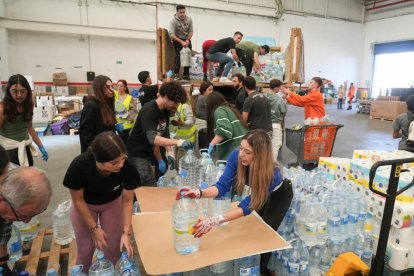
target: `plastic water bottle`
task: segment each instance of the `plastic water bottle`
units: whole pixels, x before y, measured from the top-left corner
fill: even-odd
[[[19,271],[18,276],[30,276],[29,272],[26,270],[20,272]],[[2,275],[3,267],[0,267],[0,276]]]
[[[252,255],[254,256],[249,256],[239,259],[235,259],[234,274],[236,276],[242,276],[246,275],[251,276],[260,276],[260,255]]]
[[[370,267],[371,267],[372,254],[373,250],[373,240],[371,234],[372,233],[366,233],[364,237],[364,241],[363,246],[364,246],[362,255],[361,260]]]
[[[354,236],[352,240],[353,241],[352,246],[353,244],[353,249],[352,251],[361,259],[364,251],[364,239],[362,234],[358,234]]]
[[[200,180],[199,184],[199,188],[203,190],[208,188],[209,187],[214,184],[214,175],[216,168],[211,158],[208,158],[206,162],[202,167]],[[202,215],[207,216],[208,214],[208,209],[209,203],[212,199],[207,198],[203,198],[198,201],[200,202],[199,203],[200,211]]]
[[[359,203],[358,198],[357,196],[356,198],[354,193],[352,197],[348,198],[348,235],[349,237],[353,237],[358,231],[358,220],[360,211],[359,208]]]
[[[366,198],[363,196],[359,196],[359,213],[357,230],[358,234],[363,234],[365,230],[365,225],[367,218],[368,214],[368,210]]]
[[[301,276],[302,275],[307,275],[309,271],[309,252],[305,244],[303,242],[299,248],[300,269]]]
[[[140,213],[140,209],[139,202],[137,201],[135,201],[133,205],[133,211],[134,215],[136,213]]]
[[[321,254],[323,251],[322,247],[318,245],[316,245],[310,249],[309,258],[309,275],[312,276],[320,276],[321,274],[320,264],[321,262]]]
[[[216,275],[219,276],[223,276],[232,275],[233,273],[233,261],[231,260],[232,261],[228,261],[216,264],[210,266],[210,274]]]
[[[333,241],[329,243],[328,247],[331,254],[331,265],[333,264],[336,259],[341,253],[341,243],[337,241]]]
[[[96,261],[92,264],[89,270],[89,276],[113,276],[115,273],[113,264],[109,260],[105,258],[104,253],[98,249],[96,257]]]
[[[192,271],[186,272],[183,273],[183,276],[210,276],[211,274],[210,268],[207,266],[208,267],[203,267]],[[173,275],[175,276],[175,274]]]
[[[87,274],[83,272],[82,273],[83,267],[83,265],[76,265],[72,266],[72,267],[70,271],[70,276],[87,276]]]
[[[277,251],[274,251],[272,252],[267,265],[267,269],[272,272],[274,273],[278,273],[276,272],[277,268]]]
[[[325,275],[329,269],[331,265],[331,253],[328,246],[324,246],[322,249],[321,253],[320,264],[320,269],[322,274]]]
[[[131,258],[130,260],[128,257],[128,253],[125,251],[123,251],[120,258],[116,264],[115,267],[115,274],[118,275],[128,275],[130,274],[125,274],[126,272],[131,273],[136,273],[130,275],[140,275],[140,271],[135,259]],[[132,265],[131,266],[129,269],[128,264]],[[131,271],[131,272],[129,271],[130,269]],[[128,266],[128,270],[127,268]]]
[[[209,216],[223,215],[230,209],[231,203],[231,193],[229,192],[224,195],[220,197],[212,198],[214,199],[209,201]],[[217,182],[223,174],[225,169],[225,164],[221,161],[217,161],[218,166],[214,175],[214,182]],[[226,223],[222,223],[221,226],[228,224]]]
[[[165,180],[165,176],[161,176],[161,178],[160,176],[157,182],[157,187],[166,187],[167,185],[166,181]]]
[[[9,254],[9,262],[15,262],[19,260],[22,256],[22,242],[20,233],[17,227],[13,224],[11,224],[12,231],[11,236],[7,244],[7,250]]]
[[[199,245],[199,238],[194,238],[192,234],[193,228],[192,226],[197,222],[198,218],[198,207],[195,201],[191,199],[182,197],[175,202],[172,211],[172,216],[174,241],[174,245],[175,249],[179,254],[183,255],[192,253],[198,251]]]
[[[341,218],[341,212],[339,203],[336,198],[329,198],[331,199],[327,200],[327,204],[329,204],[329,207],[327,209],[328,214],[327,233],[329,238],[333,241],[338,241],[342,239]]]
[[[200,174],[201,167],[200,166],[198,160],[194,154],[193,155],[193,150],[189,149],[187,152],[179,161],[179,174],[181,178],[181,186],[186,186],[192,188],[197,188],[199,182]]]
[[[132,265],[134,264],[130,262],[127,262],[124,266],[123,270],[118,274],[115,275],[119,276],[140,276],[141,274],[138,268]]]
[[[25,242],[33,240],[38,234],[38,226],[39,220],[35,217],[34,217],[27,223],[25,223],[21,221],[16,221],[12,223],[19,229],[21,236],[22,241]]]
[[[201,157],[200,157],[199,161],[199,165],[202,167],[204,167],[207,163],[210,158],[209,154],[208,153],[208,149],[200,149],[199,152]]]
[[[45,275],[50,276],[57,276],[58,275],[56,270],[54,269],[48,269],[47,272],[47,274]]]
[[[294,245],[293,248],[293,249],[289,256],[288,261],[288,275],[299,275],[300,271],[300,261],[299,250],[298,245]]]
[[[56,243],[60,245],[64,245],[68,244],[72,241],[74,237],[73,230],[71,222],[69,215],[69,211],[71,206],[71,201],[69,200],[58,205],[57,209],[53,213],[53,236]]]
[[[309,201],[305,203],[301,210],[300,216],[302,229],[300,234],[302,235],[301,239],[309,246],[320,244],[325,244],[326,240],[327,212],[326,209],[318,200],[309,198]]]

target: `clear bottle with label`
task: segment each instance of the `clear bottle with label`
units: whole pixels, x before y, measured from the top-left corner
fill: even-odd
[[[19,260],[22,256],[22,242],[20,233],[17,227],[13,224],[11,224],[12,231],[11,236],[7,244],[7,250],[9,254],[9,262],[13,263]]]

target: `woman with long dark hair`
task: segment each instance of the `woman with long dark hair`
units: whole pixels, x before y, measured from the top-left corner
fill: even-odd
[[[118,89],[114,91],[115,93],[115,110],[117,122],[123,124],[123,131],[118,133],[126,144],[130,132],[133,126],[138,113],[137,108],[137,104],[134,98],[130,94],[126,80],[119,80],[117,84]]]
[[[247,131],[247,129],[243,121],[239,112],[235,108],[231,107],[222,94],[214,90],[207,98],[207,132],[210,143],[208,150],[211,155],[215,147],[216,148],[218,160],[226,160],[229,155],[234,149],[240,145],[240,141]]]
[[[29,137],[29,135],[38,147],[42,154],[43,161],[48,161],[48,155],[32,124],[34,105],[32,95],[32,91],[29,83],[23,75],[17,74],[10,77],[7,84],[5,96],[3,100],[0,104],[0,143],[7,151],[11,162],[23,166],[33,166],[33,159],[31,146],[32,142]]]
[[[137,170],[128,160],[126,154],[126,147],[121,138],[110,130],[99,134],[94,140],[88,150],[74,159],[67,170],[63,183],[65,187],[69,188],[73,203],[70,211],[70,215],[78,245],[77,263],[82,264],[84,272],[88,272],[95,248],[103,250],[106,257],[114,263],[119,259],[121,250],[126,250],[129,256],[133,256],[133,249],[130,241],[131,231],[131,225],[134,191],[140,184],[140,180]]]
[[[82,109],[79,130],[79,134],[81,149],[81,153],[86,152],[91,143],[98,134],[105,131],[114,131],[115,125],[117,123],[115,115],[114,100],[114,92],[112,86],[112,82],[110,78],[103,75],[98,75],[94,80],[92,85],[94,93],[94,96],[90,97],[85,104],[84,108]],[[121,129],[116,129],[121,133]]]
[[[266,223],[276,231],[281,223],[285,214],[289,208],[293,195],[292,187],[289,181],[283,181],[280,170],[280,166],[274,160],[270,136],[264,130],[257,129],[248,132],[242,139],[240,146],[232,152],[227,160],[227,165],[223,174],[215,185],[203,190],[197,189],[190,189],[186,187],[180,189],[179,194],[192,198],[214,198],[223,196],[230,192],[243,198],[240,202],[237,208],[231,209],[223,215],[208,217],[198,221],[194,226],[193,235],[196,237],[200,237],[209,232],[213,227],[229,221],[237,219],[243,216],[249,215],[252,211],[256,211],[263,219]],[[266,268],[268,262],[270,257],[270,253],[266,253],[261,255],[261,273],[265,275],[270,275]]]

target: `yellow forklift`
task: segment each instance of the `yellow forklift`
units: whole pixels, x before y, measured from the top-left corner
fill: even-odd
[[[406,159],[401,159],[381,161],[375,163],[370,170],[369,181],[369,188],[372,192],[385,198],[385,204],[379,237],[379,239],[376,253],[371,263],[371,268],[368,267],[358,256],[351,252],[349,252],[339,255],[326,274],[328,276],[355,276],[359,275],[378,276],[384,275],[386,251],[391,224],[395,200],[397,196],[414,186],[414,180],[402,189],[398,190],[398,185],[400,174],[408,170],[401,169],[403,164],[412,163],[414,162],[414,158],[408,158]],[[386,193],[379,191],[373,187],[373,182],[377,169],[384,166],[391,166],[391,170],[388,188]],[[411,274],[406,275],[414,275],[414,270]]]

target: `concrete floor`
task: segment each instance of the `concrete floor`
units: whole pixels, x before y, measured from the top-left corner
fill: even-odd
[[[326,105],[327,113],[335,123],[343,124],[345,127],[339,130],[333,152],[332,156],[352,158],[353,149],[373,149],[392,150],[398,148],[398,140],[392,140],[392,123],[387,121],[370,120],[369,115],[363,114],[357,114],[355,109],[350,111],[344,110],[337,110],[335,105]],[[46,211],[37,217],[41,223],[41,227],[47,228],[52,226],[52,213],[56,208],[58,204],[70,198],[68,190],[63,186],[62,182],[67,168],[70,163],[80,152],[79,136],[46,136],[41,138],[45,147],[49,151],[49,162],[43,162],[39,157],[35,162],[35,166],[43,169],[48,173],[53,185],[53,195],[51,203]],[[304,113],[303,109],[290,106],[286,120],[286,126],[289,127],[299,123],[303,123]],[[282,159],[284,165],[295,162],[297,157],[288,149],[285,146],[282,150]]]

